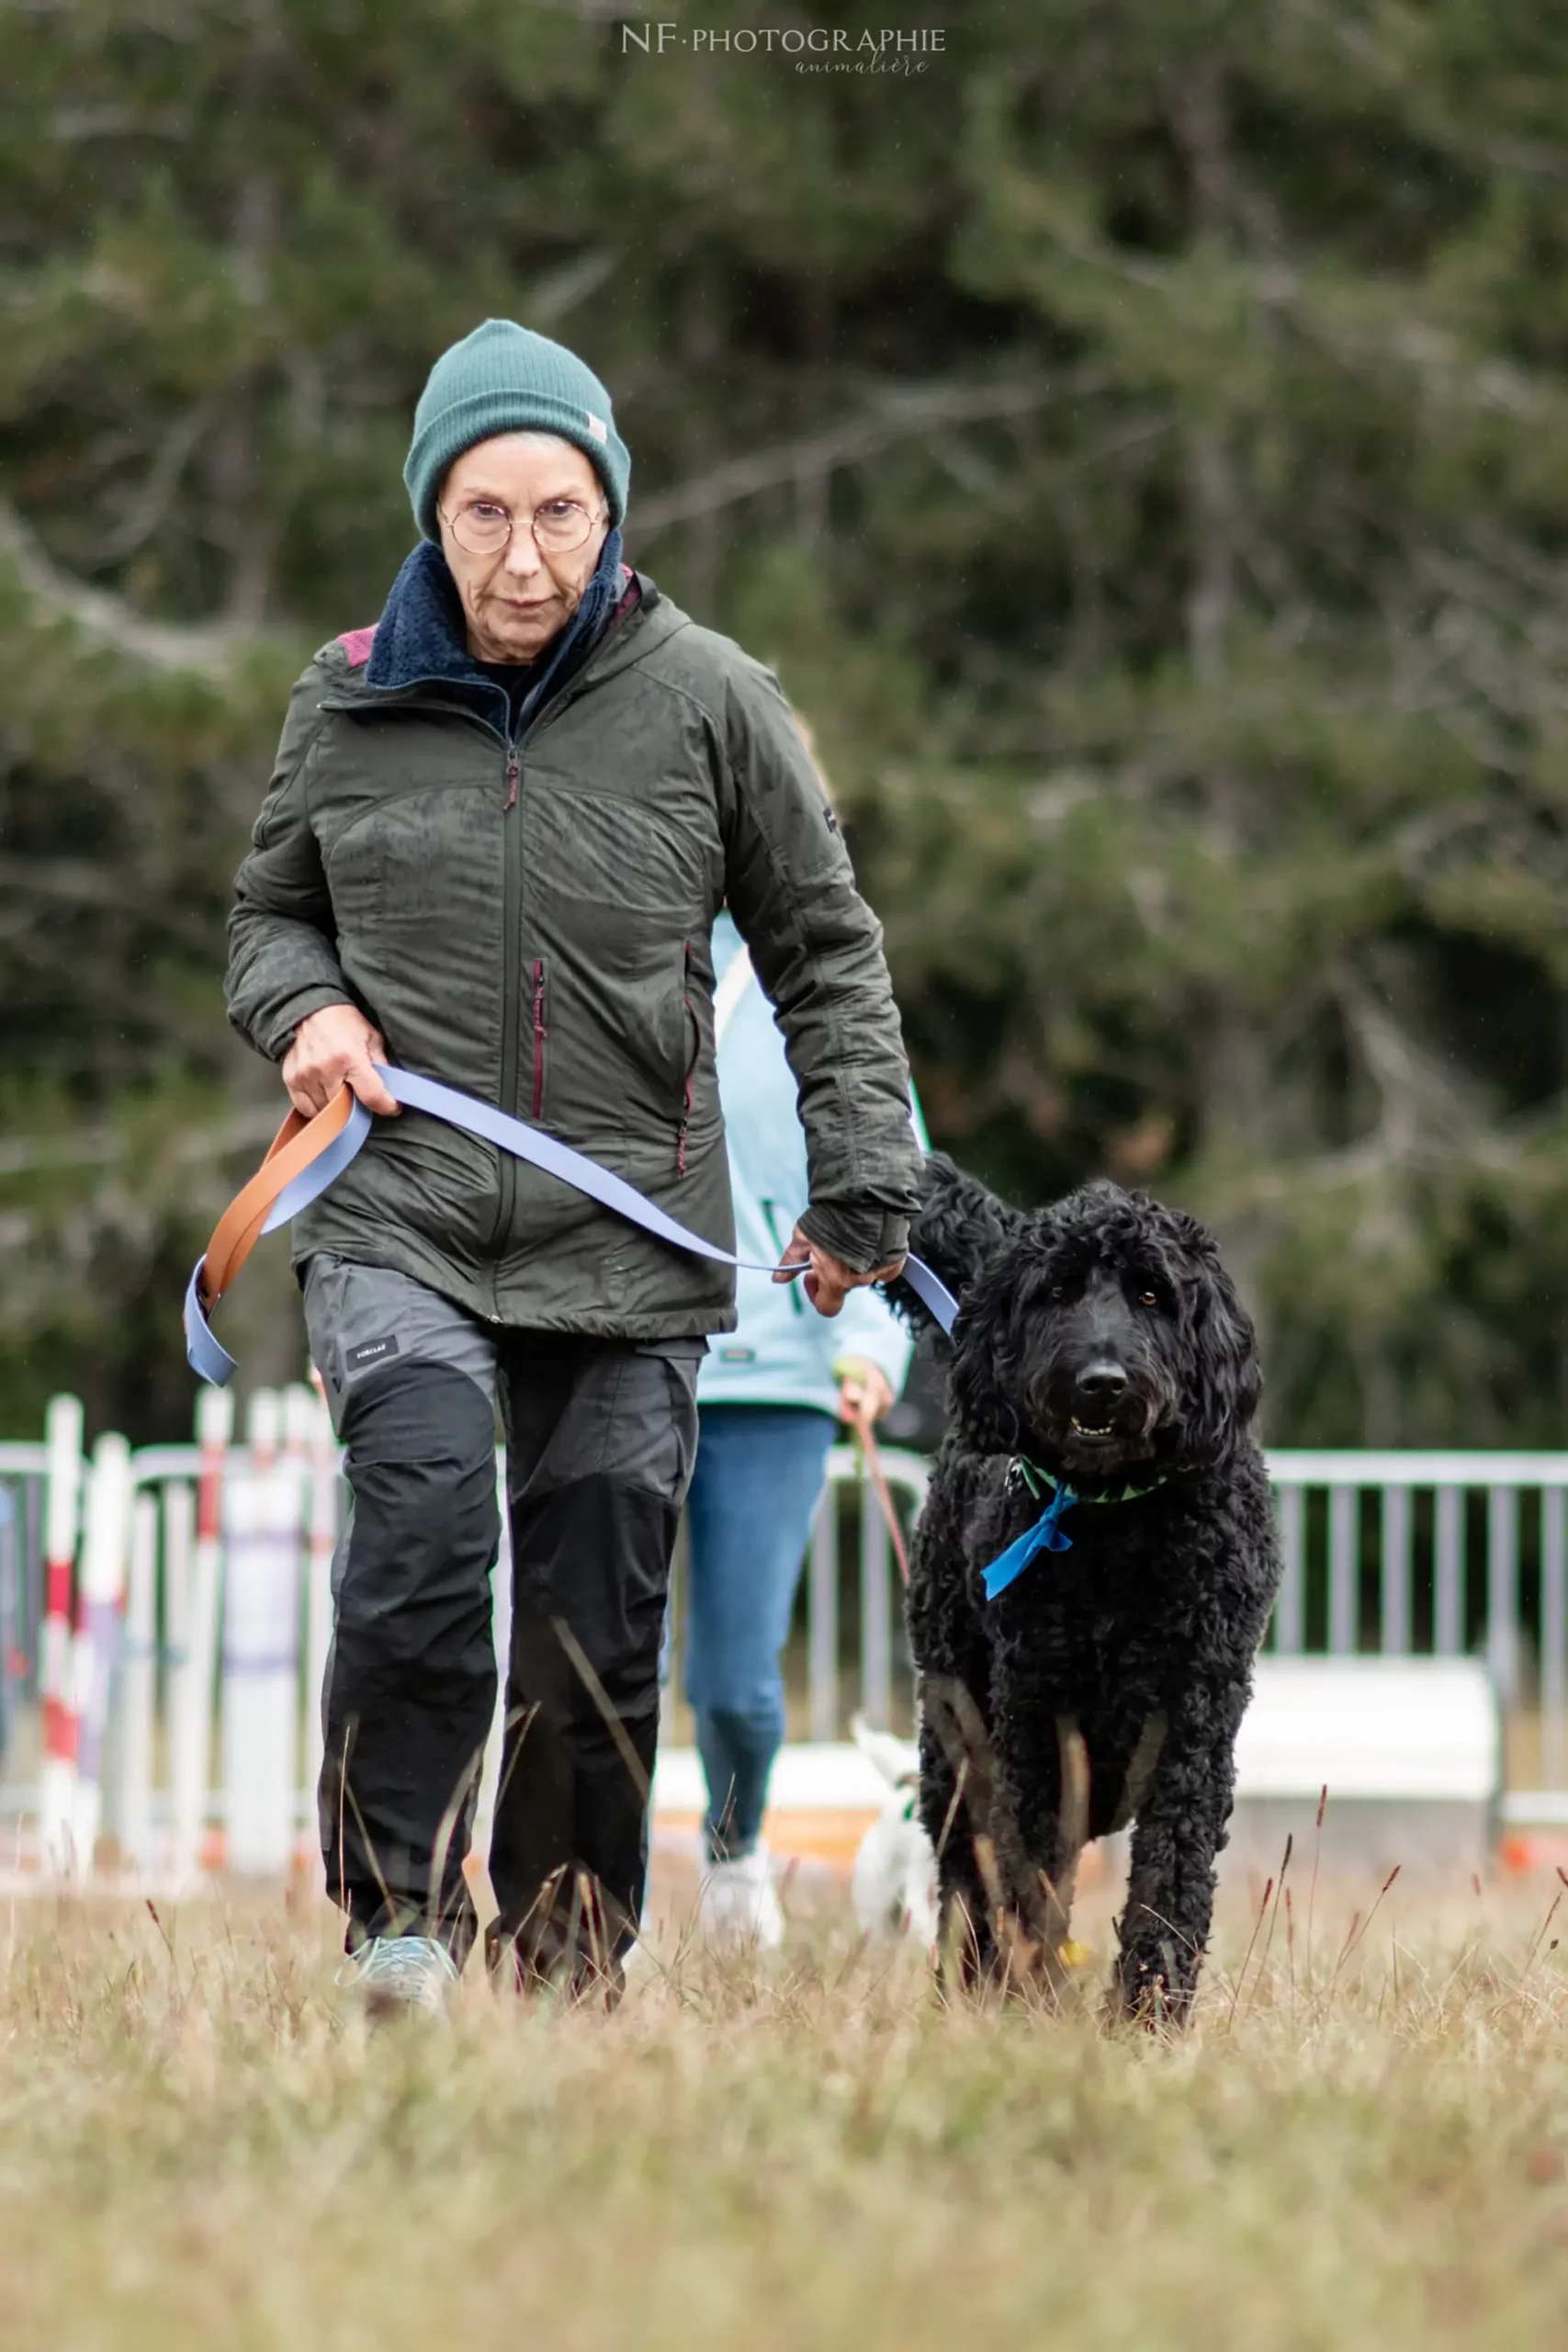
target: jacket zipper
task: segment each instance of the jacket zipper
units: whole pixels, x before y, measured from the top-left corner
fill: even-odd
[[[544,1093],[546,1051],[547,1032],[546,1019],[546,974],[543,960],[536,960],[533,968],[533,1014],[534,1057],[532,1114],[536,1121],[541,1117]]]
[[[506,742],[506,796],[503,806],[503,941],[501,1109],[514,1117],[518,1109],[519,1011],[522,900],[521,820],[518,808],[520,762],[517,745]],[[488,1248],[494,1258],[503,1236],[510,1230],[514,1213],[517,1170],[511,1154],[499,1153],[497,1209]]]
[[[518,1076],[517,999],[520,982],[520,939],[522,888],[521,822],[516,817],[521,764],[517,746],[468,705],[438,695],[415,697],[412,689],[404,690],[411,697],[401,707],[440,712],[466,719],[501,741],[507,753],[507,794],[503,808],[503,972],[501,1108],[514,1117],[517,1113]],[[488,1242],[493,1257],[513,1219],[517,1165],[509,1153],[500,1153],[498,1212]],[[535,729],[594,682],[586,674],[607,641],[623,626],[618,620],[608,629],[588,662],[528,722]],[[367,707],[363,696],[337,695],[323,697],[321,708],[361,712]],[[636,618],[646,600],[639,600],[626,618]],[[542,1072],[536,1074],[536,1089],[542,1093]]]
[[[683,1176],[686,1170],[686,1148],[694,1095],[694,1080],[701,1051],[701,1030],[691,1000],[690,988],[692,963],[692,944],[688,939],[683,944],[682,995],[683,1013],[692,1023],[693,1044],[683,1078],[682,1114],[677,1133],[676,1165],[677,1173]]]

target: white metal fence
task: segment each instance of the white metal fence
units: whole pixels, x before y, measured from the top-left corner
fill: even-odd
[[[1568,1758],[1568,1453],[1303,1452],[1271,1454],[1286,1565],[1271,1643],[1280,1653],[1482,1655],[1487,1661],[1504,1707],[1540,1715],[1541,1774],[1548,1787],[1562,1787]]]
[[[306,1388],[253,1396],[243,1443],[232,1441],[230,1398],[211,1391],[201,1398],[198,1442],[131,1451],[112,1436],[82,1457],[80,1408],[57,1398],[44,1442],[0,1445],[0,1806],[44,1869],[86,1876],[104,1830],[130,1867],[181,1880],[220,1856],[231,1869],[274,1873],[310,1838],[321,1752],[319,1699],[331,1629],[330,1564],[348,1497],[325,1408]],[[851,1448],[833,1449],[806,1577],[810,1735],[833,1739],[857,1706],[875,1723],[889,1720],[902,1628],[886,1529]],[[882,1458],[908,1524],[926,1489],[924,1459],[890,1449]],[[503,1567],[495,1589],[497,1656],[506,1657],[510,1601]],[[481,1813],[499,1764],[499,1710],[479,1794]],[[841,1537],[860,1571],[840,1593]]]
[[[44,1442],[0,1445],[0,1809],[38,1821],[41,1862],[83,1871],[103,1828],[138,1868],[187,1873],[221,1847],[232,1866],[276,1869],[302,1835],[320,1756],[318,1693],[330,1631],[329,1565],[347,1495],[325,1409],[303,1388],[252,1398],[243,1444],[231,1442],[228,1398],[210,1391],[202,1400],[204,1442],[132,1451],[107,1436],[84,1459],[79,1408],[57,1399]],[[1483,1656],[1506,1706],[1539,1726],[1539,1780],[1550,1790],[1568,1781],[1568,1453],[1280,1453],[1270,1455],[1287,1566],[1269,1645],[1280,1654]],[[884,1522],[852,1448],[835,1448],[809,1550],[793,1672],[811,1739],[838,1738],[857,1708],[874,1724],[907,1719],[908,1676],[897,1575]],[[888,1450],[884,1462],[908,1526],[923,1500],[929,1467],[921,1456]]]

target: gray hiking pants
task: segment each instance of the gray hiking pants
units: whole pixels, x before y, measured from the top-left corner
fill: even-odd
[[[512,1329],[486,1323],[404,1274],[316,1254],[303,1272],[310,1342],[344,1444],[354,1506],[333,1566],[335,1630],[322,1698],[325,1746],[319,1813],[328,1891],[348,1913],[350,1946],[367,1935],[423,1932],[441,1937],[461,1965],[477,1925],[463,1868],[496,1692],[491,1578],[500,1540],[494,1453],[497,1406],[505,1435],[513,1590],[506,1736],[489,1863],[501,1916],[486,1935],[491,1965],[514,1965],[520,1978],[614,1983],[640,1912],[647,1868],[647,1791],[657,1750],[660,1636],[675,1531],[694,1460],[700,1338],[638,1342]]]

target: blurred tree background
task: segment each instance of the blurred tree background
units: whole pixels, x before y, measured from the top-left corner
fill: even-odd
[[[634,463],[627,553],[683,606],[768,660],[816,729],[865,886],[880,911],[934,1136],[1017,1198],[1042,1198],[1096,1170],[1150,1185],[1217,1224],[1264,1327],[1277,1442],[1561,1442],[1568,1405],[1568,22],[1524,0],[911,1],[891,15],[943,38],[920,74],[797,73],[782,29],[863,27],[840,5],[660,8],[676,36],[646,54],[597,0],[0,0],[0,1430],[31,1430],[56,1385],[140,1438],[189,1428],[176,1295],[207,1227],[279,1115],[276,1078],[227,1035],[219,989],[227,886],[264,787],[289,680],[322,637],[373,619],[412,534],[399,477],[412,407],[433,356],[486,314],[508,314],[572,343],[608,380]],[[293,1372],[301,1342],[280,1244],[225,1314],[260,1378]]]

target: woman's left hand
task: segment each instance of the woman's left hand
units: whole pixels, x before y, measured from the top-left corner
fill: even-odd
[[[851,1290],[894,1279],[904,1264],[903,1256],[862,1274],[809,1239],[797,1224],[779,1264],[772,1278],[776,1284],[801,1278],[806,1295],[818,1313],[829,1318],[836,1317]]]

